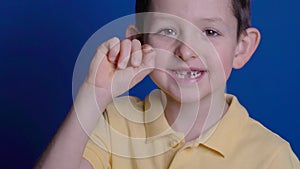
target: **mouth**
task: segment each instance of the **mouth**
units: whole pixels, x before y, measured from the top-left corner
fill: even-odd
[[[172,77],[176,79],[177,81],[182,82],[196,82],[200,80],[204,75],[207,71],[203,70],[171,70],[171,73]]]
[[[202,75],[202,71],[173,71],[175,70],[172,71],[174,75],[181,79],[189,78],[191,79],[195,79]]]

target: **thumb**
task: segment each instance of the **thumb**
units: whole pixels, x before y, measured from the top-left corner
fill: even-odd
[[[141,66],[145,68],[151,68],[151,66],[154,70],[154,68],[155,64],[154,66],[155,61],[154,57],[156,56],[156,52],[154,50],[150,45],[146,44],[142,46],[143,57],[142,61]]]

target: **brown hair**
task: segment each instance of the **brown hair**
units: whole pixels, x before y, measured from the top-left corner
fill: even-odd
[[[239,37],[242,32],[251,26],[251,16],[250,1],[252,0],[231,0],[232,4],[232,9],[233,13],[237,20],[238,25],[237,26],[237,37]],[[151,4],[151,0],[136,0],[135,12],[138,13],[146,12],[150,12],[149,9]],[[143,25],[142,18],[138,17],[137,18],[137,24],[138,28],[142,30],[143,29],[142,25]]]

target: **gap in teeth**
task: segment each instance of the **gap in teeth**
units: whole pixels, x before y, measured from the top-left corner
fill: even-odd
[[[174,71],[174,73],[177,77],[182,78],[196,78],[200,76],[202,74],[201,71]]]

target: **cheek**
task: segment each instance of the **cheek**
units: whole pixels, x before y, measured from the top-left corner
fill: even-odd
[[[223,66],[225,72],[226,78],[227,79],[228,79],[232,69],[233,58],[232,60],[233,56],[232,55],[228,55],[226,58],[226,56],[222,58],[221,57]]]
[[[170,65],[171,63],[175,64],[175,61],[178,61],[176,60],[174,60],[174,53],[175,49],[174,40],[173,40],[169,38],[159,37],[159,40],[156,36],[156,38],[150,38],[147,40],[147,44],[151,45],[155,51],[156,55],[155,60],[155,65],[156,69],[163,70],[171,66]]]
[[[222,64],[224,73],[225,73],[226,79],[228,79],[230,75],[232,68],[233,61],[234,57],[234,47],[224,46],[226,47],[217,48],[217,53],[218,51],[219,58]]]
[[[150,76],[152,80],[158,87],[164,91],[168,91],[172,89],[168,88],[170,87],[170,84],[176,84],[176,81],[170,77],[168,73],[162,70],[158,69],[154,70],[150,75]]]

